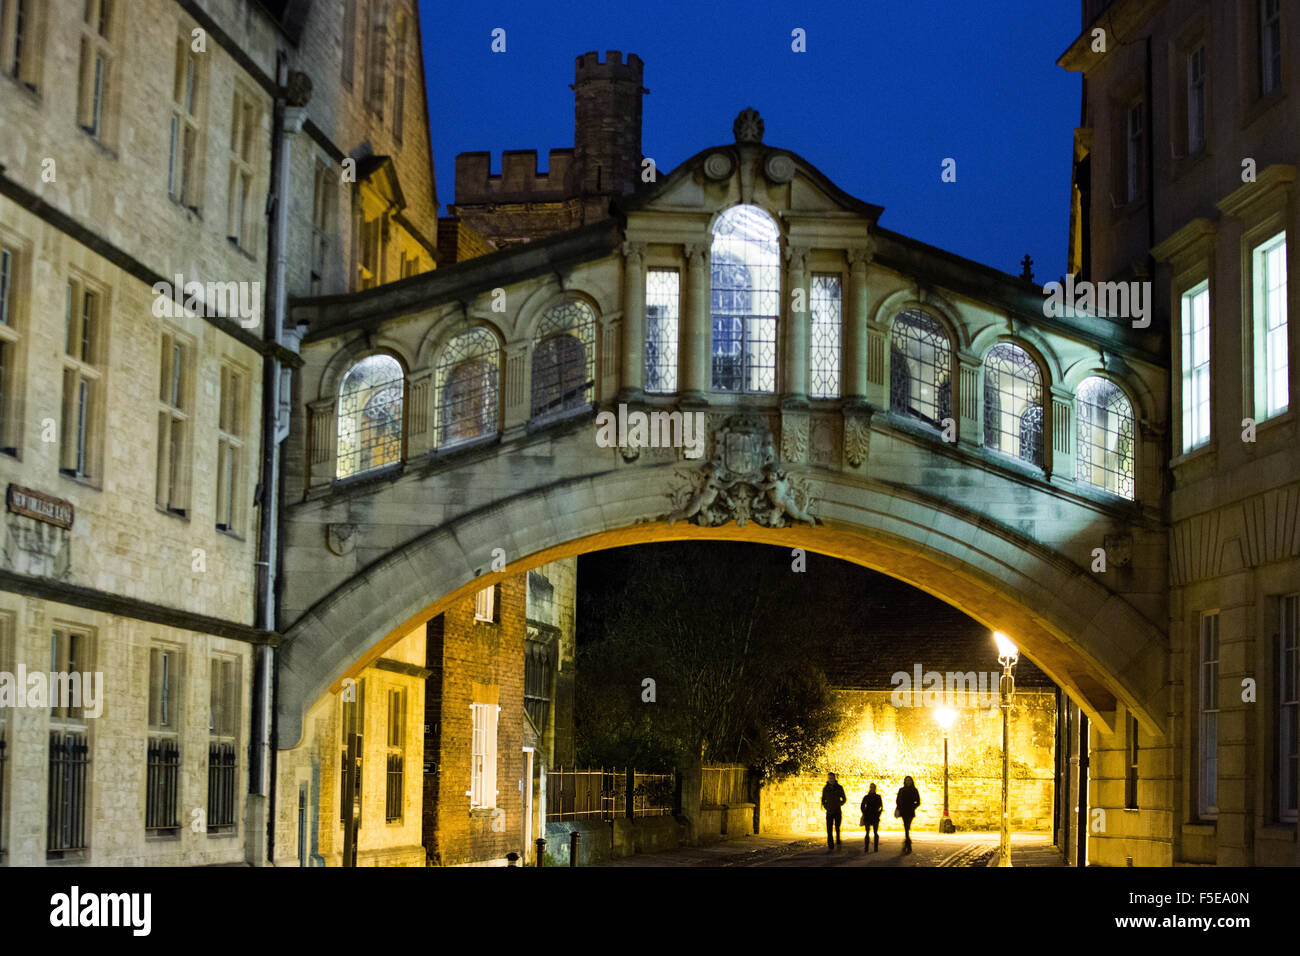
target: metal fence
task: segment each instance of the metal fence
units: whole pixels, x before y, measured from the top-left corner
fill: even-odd
[[[149,738],[147,746],[146,799],[146,830],[159,830],[175,829],[179,826],[178,815],[178,804],[180,769],[180,747],[175,737]]]
[[[207,828],[210,832],[215,829],[234,827],[236,820],[236,784],[237,772],[236,749],[234,744],[213,742],[209,746]]]
[[[639,771],[632,771],[632,817],[661,816],[671,814],[674,808],[675,794],[675,775],[671,773],[643,773]]]
[[[673,813],[675,798],[675,774],[643,773],[630,769],[575,769],[553,768],[547,773],[547,820],[612,820],[617,818],[667,815]]]
[[[733,806],[739,804],[752,802],[750,793],[748,768],[740,765],[703,766],[701,774],[701,806]]]
[[[86,849],[85,818],[87,766],[90,758],[86,733],[53,731],[50,735],[47,825],[47,853]]]

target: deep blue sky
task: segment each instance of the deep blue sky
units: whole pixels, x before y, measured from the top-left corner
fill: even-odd
[[[1079,119],[1080,78],[1057,67],[1054,61],[1080,31],[1078,0],[859,0],[855,2],[624,2],[439,2],[420,0],[438,194],[443,210],[454,199],[454,160],[459,152],[487,150],[496,173],[505,149],[537,149],[544,169],[548,149],[572,146],[574,58],[589,50],[635,52],[645,61],[643,149],[664,173],[706,146],[732,142],[732,119],[745,106],[757,108],[765,120],[765,143],[790,149],[811,162],[849,194],[885,207],[881,225],[1014,274],[1028,251],[1040,284],[1065,272],[1072,132]],[[940,183],[940,163],[946,156],[957,159],[957,182]],[[791,52],[791,31],[798,26],[807,32],[807,53]],[[507,52],[490,52],[491,30],[507,30]]]

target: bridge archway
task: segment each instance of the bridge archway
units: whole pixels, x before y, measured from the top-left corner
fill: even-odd
[[[606,548],[676,540],[738,540],[796,548],[856,563],[921,588],[993,630],[1003,630],[1108,733],[1121,700],[1150,734],[1162,735],[1168,647],[1164,633],[1121,596],[1060,554],[982,516],[898,485],[829,474],[818,478],[819,525],[771,529],[752,522],[710,528],[645,517],[662,513],[673,464],[613,469],[540,487],[463,515],[420,536],[368,565],[311,607],[285,632],[278,686],[278,745],[285,750],[301,742],[304,712],[327,691],[334,691],[408,632],[487,584],[553,560]],[[503,548],[508,563],[503,571],[492,571],[492,554]]]

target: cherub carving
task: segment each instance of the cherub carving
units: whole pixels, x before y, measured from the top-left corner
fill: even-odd
[[[671,512],[667,517],[671,528],[677,520],[689,520],[710,508],[722,493],[716,474],[717,462],[711,462],[706,464],[697,472],[696,487],[683,506]]]
[[[783,517],[787,516],[796,521],[805,521],[811,526],[816,526],[816,519],[803,508],[800,508],[795,499],[795,489],[786,471],[775,464],[764,465],[764,479],[760,487],[766,494],[770,507],[768,522],[769,527],[784,527]]]

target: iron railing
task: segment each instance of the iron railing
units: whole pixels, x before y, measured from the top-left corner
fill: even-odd
[[[632,814],[633,818],[669,815],[673,812],[675,793],[675,775],[671,773],[644,773],[633,770],[632,775]]]
[[[624,817],[645,817],[671,814],[674,810],[675,794],[675,775],[671,773],[643,773],[630,769],[574,769],[555,768],[547,771],[547,821],[578,820],[611,820]]]
[[[701,806],[731,806],[751,802],[749,783],[749,771],[745,766],[704,766],[701,771]]]
[[[209,748],[207,826],[208,832],[235,826],[237,809],[236,793],[237,771],[236,749],[234,743],[222,742],[211,742]]]
[[[50,735],[48,799],[47,808],[47,853],[54,854],[85,849],[87,845],[85,826],[87,767],[90,759],[87,735],[83,732],[52,731]]]
[[[180,748],[176,739],[169,737],[149,738],[147,747],[146,802],[146,830],[173,830],[179,827],[178,805],[180,770]]]

